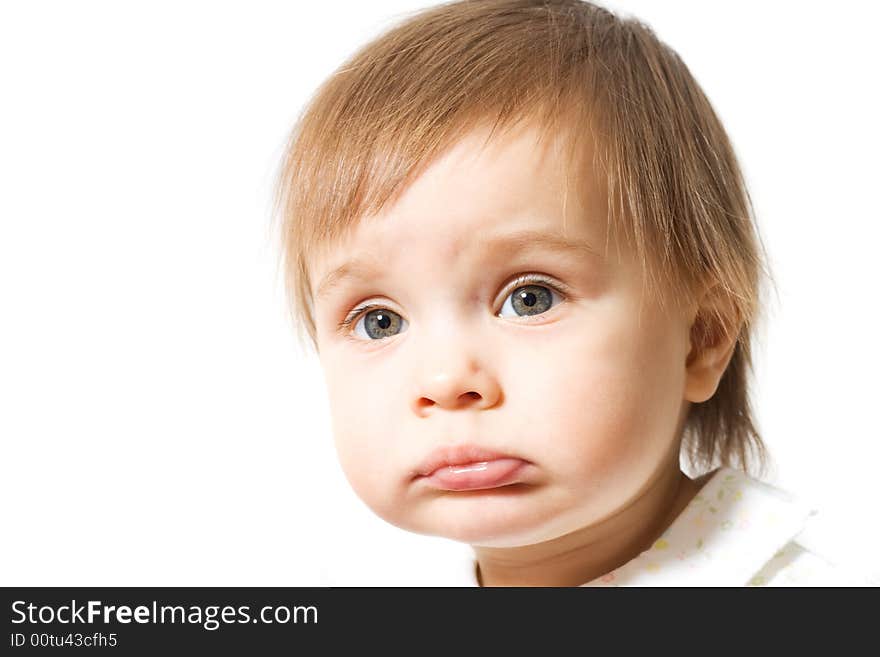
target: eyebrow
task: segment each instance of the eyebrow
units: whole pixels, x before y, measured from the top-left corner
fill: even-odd
[[[524,251],[541,249],[561,252],[569,254],[601,259],[600,255],[591,245],[586,242],[569,238],[562,235],[532,230],[524,230],[490,238],[479,240],[477,249],[481,251],[498,250],[511,254]],[[376,276],[385,263],[371,258],[355,258],[330,271],[319,284],[316,295],[316,300],[325,297],[348,280],[368,280]]]

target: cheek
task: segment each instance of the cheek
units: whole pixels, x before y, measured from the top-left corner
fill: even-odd
[[[591,480],[601,479],[603,471],[609,477],[622,466],[642,468],[664,456],[674,439],[684,382],[683,367],[676,367],[678,349],[670,331],[654,318],[643,317],[641,326],[626,319],[630,314],[622,311],[607,313],[602,322],[594,321],[587,330],[567,331],[544,343],[534,356],[541,361],[533,361],[535,374],[523,393],[535,397],[528,407],[542,409],[528,422],[526,437],[565,473],[583,480],[589,470]],[[540,427],[539,417],[544,419],[544,426]]]
[[[355,493],[377,514],[390,520],[394,511],[390,504],[394,497],[393,487],[397,484],[401,476],[400,469],[408,466],[395,463],[395,455],[401,453],[394,443],[404,439],[394,428],[395,423],[391,407],[394,392],[387,386],[365,383],[361,375],[345,376],[330,367],[325,368],[333,437],[340,466]]]

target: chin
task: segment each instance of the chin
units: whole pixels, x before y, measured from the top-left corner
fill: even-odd
[[[545,509],[526,509],[523,500],[486,496],[471,495],[471,499],[465,499],[461,496],[445,500],[442,508],[434,507],[427,509],[417,518],[411,518],[405,523],[391,523],[403,529],[417,533],[442,537],[471,545],[489,547],[515,547],[534,544],[562,535],[565,531],[554,532],[551,526],[554,515]]]

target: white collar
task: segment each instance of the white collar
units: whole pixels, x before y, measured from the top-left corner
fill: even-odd
[[[781,549],[803,529],[808,518],[817,511],[811,505],[783,491],[732,468],[723,467],[718,469],[682,512],[650,548],[615,570],[581,586],[744,586]],[[473,549],[465,545],[459,572],[465,585],[478,586]]]

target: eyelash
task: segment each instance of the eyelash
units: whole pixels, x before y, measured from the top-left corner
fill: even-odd
[[[505,297],[520,287],[530,284],[539,283],[548,287],[565,297],[570,296],[570,288],[543,275],[537,274],[525,274],[519,276],[509,284]],[[338,324],[337,330],[341,333],[350,333],[350,327],[355,324],[363,314],[375,309],[386,309],[382,304],[366,303],[352,310],[345,319]]]

